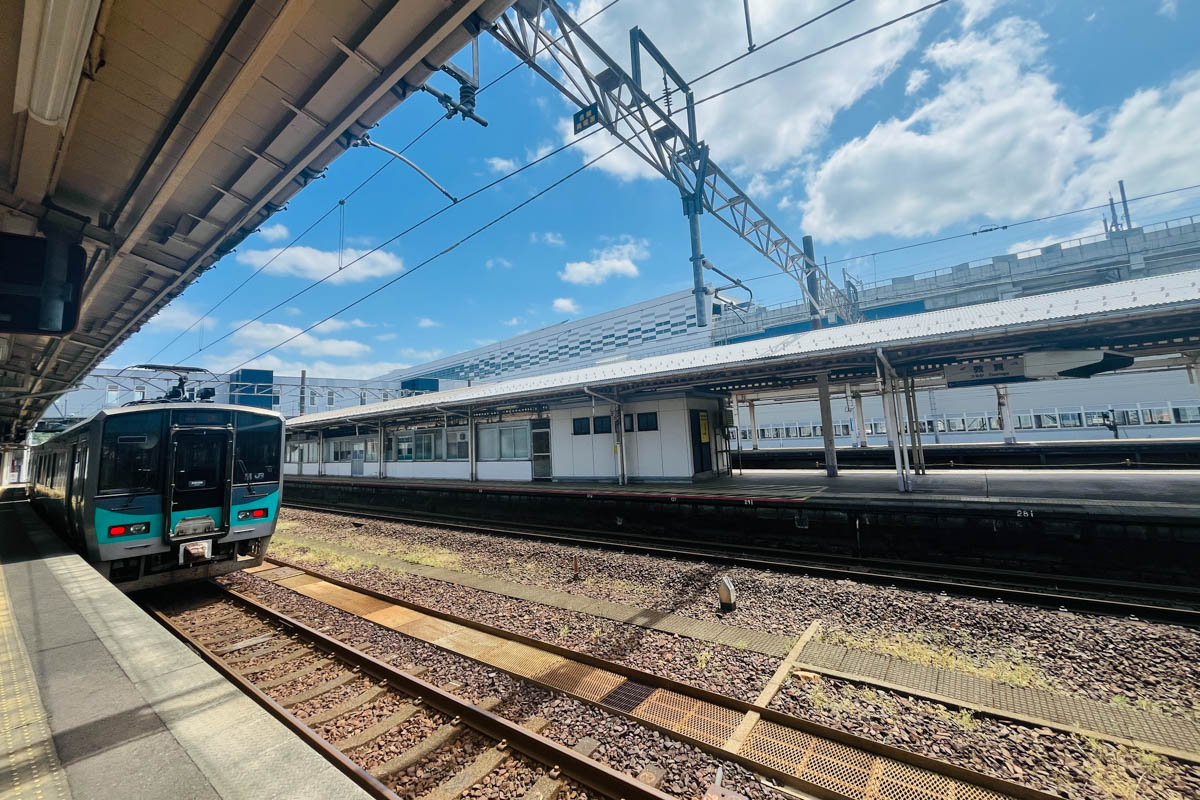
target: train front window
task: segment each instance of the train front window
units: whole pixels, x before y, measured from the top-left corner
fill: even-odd
[[[98,491],[103,494],[138,493],[157,491],[161,485],[160,470],[162,412],[148,412],[113,416],[105,420],[101,452],[100,470]]]
[[[221,481],[223,472],[225,453],[223,441],[214,436],[179,435],[175,436],[175,492],[210,489],[216,487]]]
[[[234,482],[238,484],[278,481],[282,421],[278,419],[245,412],[237,412],[235,416],[235,437]]]

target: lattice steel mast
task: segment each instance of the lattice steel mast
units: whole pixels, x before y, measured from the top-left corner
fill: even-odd
[[[699,217],[706,210],[797,282],[803,293],[815,326],[823,317],[833,316],[846,323],[862,320],[856,304],[834,283],[806,249],[785,234],[709,156],[708,146],[697,137],[694,94],[688,84],[639,28],[631,29],[631,76],[577,24],[555,0],[517,0],[491,30],[496,39],[580,108],[575,117],[575,133],[599,123],[678,188],[689,224],[698,325],[708,324],[703,269],[707,263],[701,251]],[[644,50],[660,67],[684,98],[685,126],[681,126],[641,86],[641,58]],[[551,59],[561,74],[555,74],[537,59]],[[587,63],[599,65],[599,71],[594,73]],[[557,30],[547,28],[548,17]]]

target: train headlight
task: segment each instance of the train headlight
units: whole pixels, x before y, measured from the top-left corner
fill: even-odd
[[[121,525],[111,526],[108,531],[109,536],[115,537],[118,536],[142,534],[149,533],[150,529],[150,523],[146,522],[139,522],[126,525]]]
[[[263,508],[247,510],[238,511],[237,517],[239,521],[242,521],[252,519],[266,519],[268,515],[267,509]]]

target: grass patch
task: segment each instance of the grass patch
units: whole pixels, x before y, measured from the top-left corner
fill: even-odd
[[[1107,745],[1092,737],[1078,736],[1085,744],[1088,752],[1085,768],[1091,782],[1105,797],[1114,800],[1137,800],[1141,795],[1141,784],[1148,779],[1161,779],[1169,773],[1169,766],[1161,756],[1147,751],[1120,745]]]
[[[352,543],[340,544],[338,546],[360,551],[361,555],[342,554],[338,551],[324,547],[305,537],[295,537],[287,533],[280,533],[278,528],[272,540],[272,549],[278,541],[292,547],[303,547],[328,553],[333,553],[341,557],[364,562],[368,565],[375,566],[369,559],[373,555],[398,559],[406,562],[438,568],[461,571],[462,567],[461,558],[459,554],[445,548],[416,545],[397,547],[395,540],[364,534],[353,536]]]
[[[1019,654],[1011,653],[1010,658],[993,658],[982,665],[964,655],[946,642],[931,644],[918,635],[903,633],[893,633],[882,636],[856,636],[841,630],[824,630],[821,635],[822,641],[852,649],[869,651],[889,655],[904,661],[952,670],[1017,686],[1051,689],[1051,684],[1036,667],[1022,660]]]

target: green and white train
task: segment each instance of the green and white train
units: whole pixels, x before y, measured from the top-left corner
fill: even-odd
[[[283,417],[275,412],[241,406],[191,402],[152,402],[103,410],[32,448],[29,491],[36,511],[102,574],[126,592],[225,574],[261,563],[276,524],[282,486]]]

